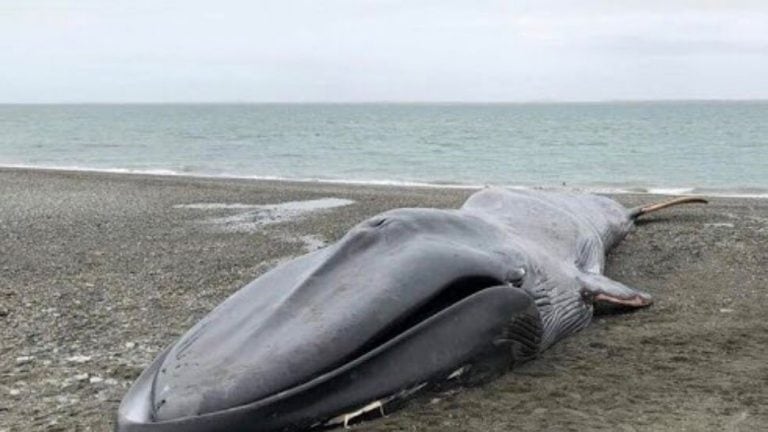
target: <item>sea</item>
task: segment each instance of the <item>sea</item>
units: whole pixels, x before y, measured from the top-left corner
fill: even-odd
[[[146,104],[0,105],[0,166],[132,173],[396,185],[456,187],[492,185],[523,188],[560,188],[605,192],[721,195],[768,198],[768,101],[742,102],[705,102],[528,103],[516,104],[419,104]]]

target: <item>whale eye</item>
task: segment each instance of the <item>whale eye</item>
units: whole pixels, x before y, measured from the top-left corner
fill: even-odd
[[[371,227],[379,227],[383,225],[389,220],[385,217],[380,217],[382,218],[377,218],[370,220],[369,225]]]
[[[505,279],[506,282],[517,288],[521,288],[523,284],[525,276],[528,273],[524,267],[519,268],[515,269],[508,272]]]

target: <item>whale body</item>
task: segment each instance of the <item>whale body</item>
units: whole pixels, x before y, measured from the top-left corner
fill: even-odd
[[[298,430],[344,424],[365,413],[387,409],[425,387],[449,381],[470,382],[489,378],[532,358],[561,339],[587,326],[598,303],[632,309],[652,304],[651,295],[604,277],[605,254],[632,230],[636,218],[645,213],[683,202],[705,202],[694,197],[630,210],[608,198],[596,195],[489,188],[473,194],[460,209],[448,210],[414,208],[388,211],[360,223],[334,244],[278,266],[234,293],[155,359],[134,384],[119,407],[116,430],[122,432],[186,432]]]

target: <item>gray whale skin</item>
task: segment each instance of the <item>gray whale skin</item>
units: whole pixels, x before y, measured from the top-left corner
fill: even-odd
[[[335,244],[280,265],[234,293],[161,354],[144,371],[126,395],[118,409],[117,432],[187,432],[300,430],[344,424],[370,412],[382,413],[422,388],[448,382],[472,383],[485,380],[531,358],[563,338],[589,325],[596,304],[632,308],[650,305],[651,296],[603,276],[606,251],[624,238],[640,215],[682,202],[706,202],[697,198],[684,198],[629,210],[609,198],[593,195],[489,188],[473,194],[459,210],[405,209],[391,210],[360,223]]]

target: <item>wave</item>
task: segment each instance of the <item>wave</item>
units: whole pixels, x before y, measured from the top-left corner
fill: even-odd
[[[481,189],[490,185],[456,183],[405,181],[397,180],[317,178],[285,177],[281,176],[232,174],[224,172],[214,174],[199,172],[193,172],[186,169],[177,170],[165,169],[141,169],[119,168],[107,168],[72,166],[44,165],[16,164],[0,164],[0,168],[38,170],[72,172],[83,172],[161,176],[224,179],[274,181],[304,183],[317,183],[351,185],[417,187],[441,189]]]
[[[188,166],[178,170],[168,169],[151,169],[107,168],[72,166],[17,164],[0,164],[0,168],[76,172],[83,172],[159,176],[270,181],[348,185],[452,189],[476,190],[491,186],[522,190],[535,190],[570,191],[603,194],[638,194],[676,196],[680,195],[710,197],[745,198],[768,199],[768,188],[743,187],[729,188],[669,187],[651,187],[626,185],[618,186],[608,185],[564,186],[539,186],[507,184],[479,184],[452,182],[409,181],[405,180],[381,179],[304,178],[262,175],[252,175],[232,174],[224,172],[214,174],[190,171]]]

